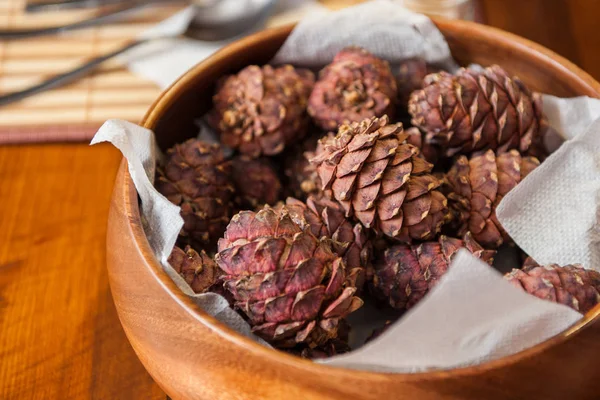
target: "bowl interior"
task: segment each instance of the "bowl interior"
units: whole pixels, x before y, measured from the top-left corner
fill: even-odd
[[[454,57],[462,65],[473,63],[484,65],[499,64],[512,75],[517,75],[534,90],[563,97],[582,96],[600,97],[600,84],[573,64],[543,47],[511,34],[474,23],[433,19],[446,38]],[[264,64],[270,60],[288,36],[293,25],[260,32],[228,46],[196,66],[163,93],[150,109],[142,122],[144,126],[154,131],[159,145],[164,150],[176,143],[197,135],[198,129],[194,121],[209,110],[216,80],[224,75],[233,73],[250,64]],[[561,335],[526,351],[538,351],[563,339],[600,315],[600,305],[587,314],[582,322]],[[160,272],[161,279],[170,280],[155,259],[146,259],[147,264]],[[129,211],[133,221],[140,221],[139,210],[135,207]],[[125,194],[130,197],[128,203],[136,205],[134,189]],[[211,327],[217,331],[228,329],[211,319],[216,325]]]

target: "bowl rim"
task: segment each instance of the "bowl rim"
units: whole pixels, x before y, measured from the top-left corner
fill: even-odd
[[[600,303],[589,311],[574,325],[536,345],[511,355],[475,365],[448,369],[438,369],[413,373],[377,372],[337,367],[318,363],[288,354],[275,349],[266,347],[235,331],[208,314],[186,296],[163,270],[161,265],[154,255],[142,227],[136,190],[128,170],[126,160],[122,159],[117,179],[121,180],[123,191],[120,197],[124,199],[124,210],[127,217],[129,228],[133,234],[140,254],[154,279],[188,314],[223,339],[270,362],[312,373],[326,374],[342,379],[362,378],[367,379],[391,379],[405,381],[428,379],[439,379],[472,375],[512,364],[541,352],[566,340],[600,318]],[[472,22],[432,18],[436,25],[443,28],[452,27],[471,31],[473,35],[481,36],[503,45],[523,50],[527,49],[542,62],[551,62],[555,65],[559,65],[565,74],[570,75],[587,84],[590,94],[596,93],[596,97],[600,97],[600,84],[589,75],[574,64],[545,47],[516,35],[491,27]],[[168,88],[163,91],[150,107],[140,124],[151,131],[160,117],[160,110],[167,108],[181,95],[187,86],[195,77],[216,61],[241,50],[252,43],[289,35],[295,24],[263,30],[232,43],[221,49],[189,70]]]

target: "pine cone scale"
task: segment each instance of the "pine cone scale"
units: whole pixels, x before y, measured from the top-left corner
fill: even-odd
[[[343,208],[335,202],[324,198],[310,195],[305,203],[292,198],[286,200],[285,209],[296,223],[304,229],[308,228],[316,237],[330,239],[332,248],[335,253],[342,257],[345,264],[345,281],[351,282],[351,286],[361,288],[364,278],[365,270],[370,264],[371,245],[360,223],[353,226],[345,217]],[[333,265],[332,276],[344,276],[339,270],[340,266],[336,261]],[[343,279],[336,283],[337,287],[342,283]]]

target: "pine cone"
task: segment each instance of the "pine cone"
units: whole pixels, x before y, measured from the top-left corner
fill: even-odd
[[[282,161],[286,180],[285,191],[287,195],[300,199],[304,199],[308,195],[312,193],[317,193],[319,188],[318,177],[314,166],[309,163],[308,159],[313,157],[319,140],[320,135],[312,135],[299,145],[292,148],[288,152],[284,153]]]
[[[440,148],[424,140],[424,135],[417,127],[412,127],[404,131],[408,135],[407,139],[407,143],[411,144],[419,149],[424,158],[429,162],[435,165],[439,160]]]
[[[449,204],[453,217],[453,222],[460,236],[468,231],[472,233],[474,238],[486,248],[496,248],[506,241],[510,241],[510,238],[497,220],[495,210],[501,199],[534,169],[539,165],[539,161],[533,157],[522,157],[515,149],[497,156],[489,149],[485,154],[473,157],[469,160],[464,156],[459,157],[446,176],[451,191],[448,195]]]
[[[514,269],[504,276],[510,283],[541,299],[547,300],[568,306],[577,311],[585,314],[600,302],[600,273],[593,270],[585,269],[579,264],[568,265],[561,267],[556,264],[541,266],[530,258],[525,261],[522,270]]]
[[[235,75],[229,76],[220,81],[216,93],[213,98],[214,108],[209,115],[209,122],[221,135],[221,140],[224,144],[252,157],[278,154],[287,146],[299,140],[305,135],[308,125],[308,117],[306,113],[306,106],[314,81],[314,74],[308,70],[296,69],[288,65],[276,68],[267,65],[262,67],[248,66]]]
[[[401,241],[409,241],[413,239],[430,239],[438,233],[447,216],[447,200],[436,188],[441,184],[431,173],[432,165],[419,156],[419,150],[406,142],[408,135],[403,132],[401,123],[388,125],[387,117],[369,119],[349,125],[342,125],[336,136],[322,139],[322,148],[310,162],[315,165],[322,184],[321,190],[331,190],[333,196],[342,206],[348,217],[353,216],[366,227]]]
[[[310,195],[305,203],[294,198],[288,198],[283,208],[290,216],[304,231],[307,227],[316,238],[327,238],[332,240],[332,248],[335,253],[342,257],[348,272],[348,277],[359,290],[364,286],[365,270],[369,267],[372,253],[372,246],[361,224],[352,225],[345,217],[343,209],[335,202],[328,199]]]
[[[243,211],[233,217],[223,238],[219,240],[219,251],[215,260],[224,273],[225,288],[235,297],[237,307],[245,313],[256,334],[278,347],[293,347],[303,342],[312,348],[324,345],[330,340],[337,338],[345,316],[362,306],[362,300],[354,295],[357,289],[348,278],[346,268],[341,258],[333,253],[329,240],[319,240],[308,231],[304,231],[284,212],[276,212],[268,206],[258,212]]]
[[[290,351],[291,353],[304,358],[313,360],[318,359],[323,359],[349,352],[351,349],[348,344],[348,334],[350,329],[349,325],[342,320],[339,328],[338,329],[338,337],[334,339],[329,340],[324,344],[317,347],[313,348],[303,343]]]
[[[387,62],[374,56],[365,50],[357,47],[349,47],[339,52],[331,63],[322,70],[310,96],[308,106],[308,111],[316,123],[325,130],[335,130],[341,123],[360,121],[366,118],[379,117],[386,115],[392,116],[395,110],[397,91],[395,79]]]
[[[207,255],[203,249],[199,254],[189,246],[186,246],[185,250],[175,246],[172,252],[168,259],[168,263],[175,269],[190,286],[195,293],[203,293],[209,291],[212,286],[216,284],[220,274],[220,271],[213,259]]]
[[[441,235],[436,241],[425,242],[417,245],[400,245],[392,246],[384,252],[382,257],[375,261],[372,285],[376,296],[388,300],[390,305],[397,309],[409,309],[421,300],[446,272],[455,253],[461,248],[465,247],[475,256],[488,263],[492,263],[495,250],[485,250],[467,233],[462,240]]]
[[[471,69],[461,69],[454,75],[444,72],[428,75],[425,79],[425,88],[412,93],[409,103],[409,111],[412,116],[412,123],[427,133],[426,141],[445,147],[447,156],[452,156],[458,153],[470,153],[475,151],[491,149],[499,153],[512,149],[518,149],[522,152],[526,152],[534,142],[538,141],[543,118],[540,94],[533,93],[517,78],[510,78],[504,70],[495,65],[482,71]]]
[[[231,163],[226,161],[219,145],[206,143],[196,139],[191,139],[187,141],[176,145],[167,151],[166,162],[163,167],[157,168],[157,175],[155,183],[157,190],[175,204],[181,207],[181,215],[184,221],[184,225],[181,232],[182,239],[196,247],[213,246],[223,233],[230,218],[232,209],[231,204],[233,189],[230,182],[231,176]]]
[[[276,172],[268,159],[263,158],[257,159],[252,159],[243,155],[232,159],[233,169],[232,177],[236,192],[236,204],[242,209],[254,209],[260,205],[268,204],[272,205],[279,201],[282,189],[282,185]]]
[[[396,78],[398,93],[399,104],[405,107],[407,106],[412,92],[423,88],[424,80],[426,76],[434,71],[434,69],[428,66],[424,59],[420,58],[415,58],[411,59],[407,59],[398,66],[396,73]]]

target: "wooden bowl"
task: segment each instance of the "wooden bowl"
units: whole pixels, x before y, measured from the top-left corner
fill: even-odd
[[[509,357],[476,366],[445,371],[410,374],[374,373],[324,366],[261,346],[233,331],[205,313],[184,295],[164,272],[152,252],[141,226],[137,194],[124,161],[117,175],[110,211],[108,233],[108,268],[112,292],[122,325],[136,353],[156,382],[174,399],[303,399],[357,399],[361,400],[402,399],[422,400],[457,399],[597,399],[600,394],[600,306],[596,307],[572,328],[536,346]],[[461,63],[499,64],[512,74],[516,74],[533,89],[564,97],[584,95],[600,98],[600,84],[570,62],[537,44],[499,30],[468,22],[436,20],[437,25],[446,37],[455,58]],[[208,110],[215,80],[225,74],[237,71],[246,65],[266,63],[282,44],[291,30],[290,26],[258,33],[230,45],[195,67],[162,94],[150,109],[142,124],[156,133],[159,144],[164,149],[197,133],[193,120]]]

